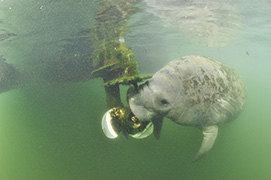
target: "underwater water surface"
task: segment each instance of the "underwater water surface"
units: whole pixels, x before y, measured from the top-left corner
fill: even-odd
[[[149,0],[141,1],[136,5],[143,9],[128,20],[128,31],[124,39],[135,54],[141,74],[152,74],[172,60],[187,55],[203,55],[220,61],[234,68],[241,76],[245,82],[247,91],[247,103],[244,112],[233,122],[220,126],[217,139],[211,151],[197,163],[191,162],[199,147],[202,139],[201,133],[197,128],[180,126],[165,118],[160,139],[156,140],[153,136],[141,140],[131,139],[127,140],[121,136],[114,140],[106,138],[101,127],[101,119],[106,110],[105,94],[101,79],[82,81],[74,79],[67,81],[65,74],[55,74],[49,64],[63,58],[63,53],[78,52],[92,53],[88,43],[88,34],[86,30],[95,23],[94,16],[100,6],[99,1],[79,0],[81,1],[63,0],[56,1],[48,0],[37,1],[31,0],[0,0],[0,54],[8,63],[12,64],[22,73],[23,81],[21,86],[0,94],[0,180],[47,180],[51,179],[62,180],[77,179],[82,180],[93,179],[97,180],[116,179],[153,179],[230,180],[271,180],[271,140],[271,110],[271,79],[271,57],[270,53],[271,37],[270,10],[271,4],[268,0],[210,1],[205,0],[200,3],[193,3],[193,1],[163,1]],[[126,101],[126,86],[121,86],[122,102]],[[77,63],[72,69],[78,68]]]

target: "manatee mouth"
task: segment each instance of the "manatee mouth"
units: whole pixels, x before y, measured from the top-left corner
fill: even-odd
[[[127,101],[130,108],[133,113],[141,122],[150,121],[151,121],[153,117],[155,114],[151,108],[147,108],[153,106],[153,104],[152,91],[149,89],[147,83],[145,83],[137,88],[133,87],[129,88],[127,92]]]
[[[154,114],[154,112],[153,112],[143,105],[142,105],[136,102],[138,101],[133,97],[131,98],[130,98],[128,102],[129,102],[129,106],[134,115],[142,122],[148,121],[152,121],[151,120]]]

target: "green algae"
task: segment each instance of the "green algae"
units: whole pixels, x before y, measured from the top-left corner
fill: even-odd
[[[136,76],[124,77],[118,78],[107,82],[102,85],[107,86],[111,86],[119,84],[124,85],[129,85],[133,84],[133,85],[138,83],[139,82],[140,82],[145,79],[151,78],[153,76],[151,75],[134,75]]]
[[[113,1],[105,0],[100,3],[102,4],[100,9],[97,13],[95,18],[96,22],[91,28],[94,51],[91,57],[93,63],[93,67],[96,69],[102,68],[112,64],[116,64],[116,66],[108,71],[112,72],[109,78],[107,74],[105,71],[103,76],[101,73],[101,77],[107,81],[115,78],[132,76],[136,75],[139,73],[137,69],[137,64],[135,60],[135,56],[131,49],[127,47],[125,42],[124,37],[127,31],[127,24],[129,17],[140,10],[135,6],[138,1],[136,0],[119,0]]]
[[[92,78],[103,78],[106,95],[107,107],[109,109],[113,107],[122,106],[120,96],[119,85],[134,85],[139,82],[152,76],[148,75],[140,75],[137,67],[137,63],[135,59],[135,55],[130,48],[127,47],[124,37],[127,32],[127,27],[128,19],[134,14],[141,11],[136,5],[140,0],[102,0],[101,3],[101,7],[96,14],[95,18],[96,22],[91,28],[93,45],[91,46],[95,49],[91,57],[92,65],[95,70],[91,73]]]

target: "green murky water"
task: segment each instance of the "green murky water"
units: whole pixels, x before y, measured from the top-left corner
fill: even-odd
[[[170,4],[157,3],[146,0],[147,6],[140,4],[145,10],[133,16],[129,21],[130,28],[125,38],[128,45],[135,52],[139,65],[139,69],[143,74],[155,72],[168,62],[176,58],[186,55],[197,54],[207,56],[221,61],[235,68],[243,78],[247,86],[248,98],[246,108],[239,118],[231,123],[220,126],[218,138],[213,148],[206,157],[196,163],[191,163],[192,158],[199,148],[202,136],[199,129],[179,126],[170,121],[165,119],[160,140],[155,140],[153,136],[140,140],[132,139],[128,141],[121,137],[115,140],[107,139],[102,132],[100,121],[106,109],[105,96],[101,78],[84,82],[63,83],[48,81],[42,78],[41,72],[48,71],[48,62],[54,61],[59,55],[65,44],[78,33],[94,24],[94,15],[99,7],[98,1],[81,0],[76,2],[69,0],[52,1],[46,0],[41,1],[25,0],[0,0],[0,29],[2,33],[7,30],[18,35],[0,42],[0,54],[10,63],[23,73],[27,80],[25,86],[0,94],[0,180],[35,180],[102,179],[167,179],[238,180],[271,179],[271,143],[270,138],[271,100],[270,41],[271,34],[270,15],[271,2],[262,0],[238,1],[234,3],[230,1],[220,1],[220,7],[211,0],[207,7],[198,4],[194,10],[204,14],[208,17],[218,17],[216,21],[226,32],[220,32],[217,27],[200,23],[205,19],[200,19],[194,23],[195,19],[200,17],[196,14],[191,14],[190,5],[181,6],[182,11],[177,8],[178,1],[172,1],[174,8]],[[182,20],[183,15],[179,14],[178,19],[174,19],[176,12],[185,12],[191,16],[190,21]],[[163,15],[161,7],[166,7],[170,8],[167,15]],[[122,87],[121,91],[125,102],[126,87]],[[220,14],[227,13],[229,19]],[[223,34],[229,34],[225,40]],[[218,19],[219,15],[225,20]],[[226,47],[222,41],[226,40]]]

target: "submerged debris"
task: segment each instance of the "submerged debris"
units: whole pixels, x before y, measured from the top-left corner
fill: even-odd
[[[111,86],[119,84],[125,85],[129,85],[133,84],[133,85],[138,83],[139,82],[143,81],[144,79],[148,79],[152,77],[152,75],[134,75],[136,76],[124,77],[123,77],[109,81],[103,84],[105,86]]]
[[[129,17],[141,10],[135,6],[140,0],[102,0],[101,3],[101,7],[96,15],[95,20],[97,21],[91,28],[92,36],[92,47],[94,50],[90,58],[94,69],[91,74],[91,78],[96,78],[100,77],[103,78],[106,93],[107,103],[107,108],[109,109],[113,107],[122,106],[120,95],[119,86],[120,84],[127,85],[134,84],[142,80],[151,77],[149,76],[140,76],[137,67],[137,63],[135,60],[135,56],[131,49],[126,46],[125,37],[127,30],[127,24]]]
[[[102,5],[99,11],[96,15],[95,20],[97,21],[94,26],[91,27],[93,45],[92,46],[95,50],[92,55],[91,58],[95,70],[91,73],[95,77],[99,76],[103,78],[105,82],[116,78],[133,76],[138,74],[137,65],[135,60],[135,56],[131,49],[127,47],[125,41],[124,36],[127,31],[127,24],[129,17],[140,10],[134,6],[139,1],[135,0],[117,0],[113,1],[105,0],[101,2]]]

